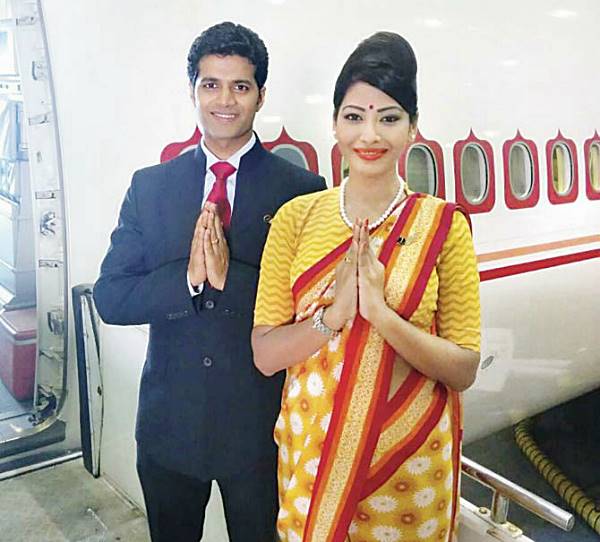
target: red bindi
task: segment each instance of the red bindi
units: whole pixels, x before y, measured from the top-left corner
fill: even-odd
[[[370,111],[371,110],[375,107],[371,104],[369,106]]]

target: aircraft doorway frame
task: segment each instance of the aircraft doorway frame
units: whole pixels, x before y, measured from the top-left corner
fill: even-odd
[[[19,85],[23,98],[24,119],[31,188],[29,196],[32,205],[37,317],[37,339],[32,411],[17,420],[13,418],[0,439],[0,473],[3,460],[27,455],[33,464],[35,455],[32,450],[48,451],[48,446],[65,440],[65,421],[59,418],[67,398],[68,346],[69,342],[68,298],[67,225],[60,143],[53,83],[41,2],[37,0],[8,0],[11,18],[0,21],[0,27],[13,34],[19,77]],[[74,450],[70,449],[61,455],[73,455]]]

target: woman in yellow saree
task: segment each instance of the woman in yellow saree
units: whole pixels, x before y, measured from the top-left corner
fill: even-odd
[[[457,510],[461,433],[461,392],[473,383],[479,359],[479,300],[477,267],[468,222],[456,206],[424,194],[411,193],[397,174],[396,163],[417,131],[416,60],[409,44],[397,34],[380,32],[362,42],[348,59],[337,81],[334,97],[334,127],[338,144],[349,165],[349,174],[340,187],[297,198],[282,207],[273,220],[263,256],[252,338],[256,365],[266,375],[287,369],[280,414],[274,431],[279,450],[278,474],[280,506],[277,529],[281,542],[409,542],[421,540],[452,540]]]

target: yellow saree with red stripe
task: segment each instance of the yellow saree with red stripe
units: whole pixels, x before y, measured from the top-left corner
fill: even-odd
[[[451,540],[457,510],[461,431],[460,396],[440,383],[430,380],[404,362],[369,323],[358,315],[342,332],[304,362],[289,369],[282,399],[282,409],[274,432],[279,448],[279,477],[280,511],[277,528],[281,540],[293,542],[395,542],[399,540]],[[385,295],[387,304],[407,321],[418,307],[452,223],[455,205],[419,194],[412,194],[371,236],[371,244],[385,268]],[[309,318],[321,306],[331,304],[335,295],[335,267],[344,256],[351,242],[350,236],[294,280],[292,288],[296,322]],[[428,476],[421,488],[418,481]]]

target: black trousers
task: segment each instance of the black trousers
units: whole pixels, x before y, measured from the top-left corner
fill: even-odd
[[[137,468],[143,491],[152,542],[198,542],[202,539],[206,505],[210,496],[211,480],[202,480],[169,470],[155,463],[148,455],[141,452],[138,447]],[[230,542],[273,542],[275,538],[275,526],[278,507],[276,463],[269,459],[231,477],[216,479],[222,495],[227,526]]]

